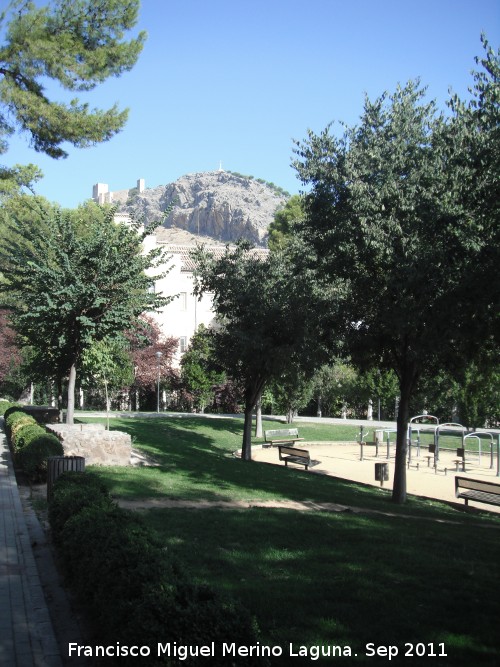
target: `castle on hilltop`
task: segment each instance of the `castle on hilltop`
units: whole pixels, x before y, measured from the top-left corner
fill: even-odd
[[[138,179],[136,188],[131,190],[132,189],[121,190],[110,193],[108,184],[98,183],[93,186],[92,195],[92,199],[97,203],[101,205],[106,204],[112,204],[114,203],[121,204],[126,202],[132,192],[141,193],[145,190],[145,179]]]

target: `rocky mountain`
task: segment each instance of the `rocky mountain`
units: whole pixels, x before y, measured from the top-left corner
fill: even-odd
[[[289,196],[286,192],[264,181],[220,170],[185,175],[173,183],[132,193],[121,207],[120,211],[131,213],[144,220],[147,224],[160,219],[168,208],[173,207],[164,223],[164,227],[184,230],[196,236],[204,236],[224,242],[234,242],[242,238],[246,239],[259,246],[266,246],[268,228],[274,217],[275,212],[284,206]]]

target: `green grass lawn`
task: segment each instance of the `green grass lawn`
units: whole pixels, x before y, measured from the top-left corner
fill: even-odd
[[[174,418],[113,420],[112,427],[131,433],[135,446],[156,459],[159,468],[96,468],[113,495],[128,498],[164,497],[195,500],[306,500],[334,502],[381,512],[353,513],[297,512],[285,509],[205,510],[160,509],[143,511],[144,519],[160,534],[166,548],[186,565],[194,581],[206,581],[240,599],[255,615],[262,632],[261,645],[283,646],[283,658],[272,658],[272,665],[311,665],[311,655],[288,657],[289,643],[300,653],[300,646],[333,645],[351,647],[352,657],[334,658],[345,664],[371,664],[388,658],[366,655],[366,645],[396,646],[399,654],[389,662],[393,665],[498,665],[500,658],[498,633],[500,576],[500,522],[499,515],[468,513],[444,503],[412,498],[402,507],[392,504],[387,490],[282,467],[244,462],[231,456],[241,446],[242,420],[182,417]],[[352,440],[359,432],[358,428],[300,423],[300,435],[309,440]],[[404,644],[414,644],[413,657],[403,655],[410,647]],[[322,664],[334,661],[332,657],[317,660]],[[263,428],[279,427],[274,421]],[[426,656],[415,657],[425,649]]]

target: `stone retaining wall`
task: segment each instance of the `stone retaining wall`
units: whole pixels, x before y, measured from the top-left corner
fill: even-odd
[[[54,433],[62,443],[65,456],[84,456],[87,465],[130,465],[132,443],[130,434],[118,431],[107,431],[103,424],[46,424],[47,431]]]

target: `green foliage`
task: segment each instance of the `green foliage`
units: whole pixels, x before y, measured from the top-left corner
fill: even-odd
[[[213,307],[217,317],[217,326],[213,332],[213,350],[216,361],[227,373],[245,388],[245,426],[243,446],[243,458],[250,459],[251,413],[264,388],[269,381],[280,376],[295,365],[309,368],[318,362],[320,345],[315,334],[310,327],[309,312],[314,303],[309,283],[304,275],[298,276],[287,256],[281,253],[270,254],[264,259],[253,254],[248,244],[242,242],[234,250],[229,248],[220,259],[215,259],[202,249],[195,251],[193,256],[197,264],[195,294],[210,292],[213,296]]]
[[[352,401],[354,395],[356,394],[357,374],[354,368],[350,365],[340,360],[336,360],[333,364],[323,365],[315,374],[312,381],[313,387],[313,393],[321,408],[323,416],[333,416],[340,417],[347,407]]]
[[[86,507],[95,506],[102,509],[115,507],[115,504],[110,497],[104,484],[90,472],[65,472],[55,482],[53,486],[53,496],[49,504],[49,519],[55,542],[59,543],[61,534],[66,521]]]
[[[36,420],[25,412],[20,406],[13,405],[12,407],[6,409],[4,415],[7,438],[10,440],[17,429],[26,424],[36,424]]]
[[[190,344],[183,356],[181,362],[181,378],[183,386],[194,398],[194,406],[202,411],[213,397],[215,385],[222,383],[224,378],[223,374],[214,367],[216,363],[213,350],[213,337],[210,331],[204,325],[200,326],[191,339]]]
[[[54,456],[63,456],[64,452],[62,444],[54,434],[43,432],[39,434],[26,441],[23,446],[17,453],[16,458],[16,462],[23,470],[33,482],[45,482],[47,478],[47,458]]]
[[[274,218],[269,227],[269,234],[268,245],[271,250],[279,250],[285,248],[296,224],[301,221],[304,215],[302,207],[302,198],[298,195],[294,195],[288,200],[283,209],[276,212]]]
[[[50,521],[64,564],[69,583],[83,604],[94,624],[97,637],[104,642],[155,646],[159,643],[174,642],[193,645],[205,645],[211,642],[234,641],[242,645],[254,644],[257,638],[256,625],[246,610],[234,602],[226,599],[207,586],[191,584],[179,565],[170,559],[161,540],[138,517],[119,509],[95,480],[83,473],[63,476],[54,484],[54,498],[49,509]],[[178,663],[165,657],[152,660],[151,665],[169,665]],[[263,664],[252,659],[242,660],[241,665]],[[198,664],[194,658],[181,663],[191,665]],[[119,664],[132,664],[131,659],[123,658]],[[221,659],[220,665],[233,664]]]
[[[32,481],[41,482],[46,481],[47,467],[47,457],[52,456],[62,456],[64,452],[61,442],[55,435],[47,433],[43,427],[39,425],[33,417],[15,406],[6,410],[5,417],[6,431],[16,464],[25,472]]]
[[[11,446],[15,455],[36,437],[45,433],[45,429],[36,423],[24,423],[22,421],[19,427],[12,429]]]
[[[294,414],[298,414],[299,409],[307,405],[312,397],[313,386],[310,374],[304,373],[298,365],[290,365],[270,386],[273,397],[273,407],[280,414],[286,414],[287,418],[287,422],[292,422]]]
[[[256,182],[265,185],[274,191],[277,195],[285,197],[290,197],[290,193],[281,187],[273,183],[261,178],[255,178]],[[253,180],[255,176],[242,174],[238,172],[228,170],[226,173],[232,174],[234,176],[247,180]]]
[[[343,341],[344,351],[360,367],[392,368],[401,383],[394,499],[400,501],[405,497],[406,426],[411,398],[421,373],[436,374],[442,366],[459,369],[480,350],[479,342],[490,345],[500,335],[498,308],[499,282],[495,268],[499,263],[498,178],[493,177],[498,158],[498,103],[500,72],[498,56],[490,49],[484,62],[488,72],[476,76],[476,100],[469,108],[455,104],[455,115],[446,119],[426,97],[418,82],[411,82],[391,95],[384,94],[373,102],[367,99],[359,125],[345,130],[341,137],[332,135],[329,128],[319,135],[310,132],[306,141],[297,145],[295,166],[304,184],[311,187],[304,199],[305,218],[300,224],[303,245],[316,253],[315,269],[317,280],[332,286],[334,295],[330,312],[320,313],[322,324]],[[482,187],[486,179],[491,188]]]
[[[60,85],[62,89],[80,92],[88,91],[111,76],[118,76],[133,67],[143,46],[145,34],[141,32],[137,38],[125,42],[124,34],[136,24],[139,4],[138,0],[106,0],[97,4],[88,0],[77,0],[71,3],[55,2],[40,6],[31,1],[13,0],[0,16],[4,40],[0,50],[0,104],[4,111],[0,115],[0,153],[7,151],[7,138],[18,129],[28,134],[34,149],[55,158],[66,157],[67,153],[60,146],[66,141],[80,148],[107,140],[122,128],[127,118],[127,111],[119,111],[116,105],[107,110],[90,109],[76,98],[67,103],[50,100],[44,88],[45,81],[50,80]]]
[[[5,416],[6,411],[10,408],[12,407],[16,407],[16,404],[11,402],[7,400],[2,399],[1,401],[0,399],[0,416]]]
[[[37,362],[51,378],[59,379],[73,370],[73,385],[68,397],[74,402],[74,375],[84,352],[97,342],[121,337],[145,311],[152,311],[168,303],[171,298],[149,292],[149,287],[152,277],[145,272],[157,269],[163,258],[163,249],[155,248],[148,253],[142,254],[141,238],[132,228],[113,222],[114,210],[90,204],[73,211],[49,210],[42,217],[42,225],[32,225],[24,219],[14,219],[9,222],[9,228],[16,241],[4,244],[0,252],[0,260],[4,270],[5,284],[1,287],[10,299],[15,329],[34,350]]]
[[[25,188],[32,190],[37,182],[43,177],[41,170],[33,164],[23,165],[16,164],[12,167],[8,168],[0,165],[0,200],[10,196],[17,195]]]
[[[134,370],[128,350],[128,343],[123,339],[106,338],[100,341],[95,342],[85,350],[82,356],[83,385],[91,385],[97,381],[105,386],[105,393],[108,405],[110,400],[109,391],[121,390],[132,385],[134,381]]]

